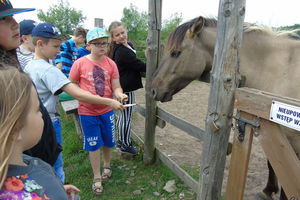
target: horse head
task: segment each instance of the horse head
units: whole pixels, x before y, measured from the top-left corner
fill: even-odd
[[[153,75],[152,84],[152,94],[155,99],[159,101],[164,102],[172,100],[172,96],[188,85],[192,81],[200,78],[203,73],[210,70],[213,57],[213,51],[215,39],[215,31],[210,30],[207,25],[210,24],[202,17],[194,19],[179,26],[171,33],[168,39],[167,47],[162,58],[158,68]]]

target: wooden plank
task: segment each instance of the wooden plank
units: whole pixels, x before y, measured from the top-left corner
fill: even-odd
[[[143,107],[137,104],[135,108],[135,112],[136,111],[144,117],[146,117],[146,109]],[[156,121],[156,125],[162,129],[164,128],[166,124],[165,125],[165,121],[161,119],[157,116]]]
[[[143,160],[145,164],[153,164],[155,161],[155,138],[156,116],[156,102],[153,98],[151,94],[151,82],[152,78],[151,78],[155,71],[158,66],[159,57],[160,53],[159,51],[160,43],[161,17],[162,7],[162,0],[149,0],[148,4],[149,18],[148,22],[149,24],[147,40],[147,57],[146,82],[145,87],[146,93],[145,97],[146,101],[146,108],[145,131],[145,138],[144,153]]]
[[[144,142],[140,136],[138,136],[131,128],[131,138],[141,146],[144,146]]]
[[[158,107],[157,114],[158,117],[162,119],[171,124],[177,128],[200,140],[204,140],[203,139],[205,133],[204,129],[199,128],[189,123],[184,120],[177,117]]]
[[[79,117],[77,113],[71,113],[71,115],[73,119],[75,125],[76,131],[76,132],[79,136],[83,136],[82,128],[80,122]]]
[[[211,73],[211,84],[206,123],[206,131],[202,156],[202,168],[200,173],[201,177],[199,191],[197,198],[199,200],[217,200],[221,198],[221,191],[223,180],[226,159],[226,155],[232,120],[228,117],[233,115],[234,93],[238,83],[239,61],[239,49],[241,45],[243,29],[243,25],[245,14],[245,0],[220,0],[218,16],[217,35],[214,51],[213,67]]]
[[[198,182],[194,180],[191,176],[178,165],[164,153],[161,150],[157,149],[156,148],[156,153],[158,158],[166,165],[188,186],[195,192],[197,193],[198,191],[199,186]]]
[[[249,162],[252,144],[253,138],[253,130],[251,126],[247,125],[245,131],[245,136],[243,141],[240,141],[238,138],[239,133],[237,128],[235,129],[234,134],[234,138],[231,157],[230,164],[228,179],[226,193],[226,199],[231,200],[243,200],[245,185],[246,181]],[[253,120],[255,117],[243,112],[240,112],[240,116],[248,119]]]
[[[171,159],[164,153],[159,149],[156,146],[156,153],[158,158],[174,172],[181,180],[195,192],[197,192],[198,188],[198,183],[185,171]],[[139,144],[144,145],[144,141],[133,131],[131,131],[131,135],[133,139],[139,143]]]
[[[158,117],[162,120],[163,120],[179,129],[196,138],[202,141],[205,133],[204,129],[202,129],[191,124],[180,118],[173,115],[166,111],[161,108],[157,107],[157,117]],[[137,104],[136,109],[141,115],[145,117],[145,108]]]
[[[72,100],[68,101],[64,101],[60,102],[63,109],[66,114],[77,113],[78,104],[78,100]]]
[[[272,102],[272,100],[278,101],[284,103],[295,106],[300,107],[300,100],[284,97],[254,89],[244,87],[246,88],[240,88],[236,90],[235,97],[236,98],[235,102],[235,106],[238,110],[242,110],[246,112],[260,117],[265,119],[269,119],[270,110]]]
[[[285,135],[280,129],[279,125],[263,119],[261,121],[261,127],[259,130],[259,139],[263,149],[275,172],[277,176],[279,181],[283,187],[288,199],[300,199],[300,162],[296,154]]]

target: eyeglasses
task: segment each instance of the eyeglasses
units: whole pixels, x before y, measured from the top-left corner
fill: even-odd
[[[99,47],[103,48],[108,46],[110,44],[107,42],[98,42],[100,43],[96,42],[94,43],[89,43],[95,45],[97,47]]]

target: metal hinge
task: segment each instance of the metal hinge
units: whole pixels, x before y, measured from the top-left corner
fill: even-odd
[[[255,129],[254,134],[256,136],[258,136],[259,135],[258,130],[260,126],[260,119],[258,116],[257,119],[258,120],[254,121],[250,120],[243,117],[242,118],[238,112],[237,115],[233,117],[236,121],[236,128],[237,128],[239,133],[238,138],[238,139],[240,142],[244,141],[245,135],[245,129],[247,124],[252,126]]]

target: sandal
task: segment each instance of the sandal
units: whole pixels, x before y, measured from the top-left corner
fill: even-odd
[[[103,169],[103,173],[101,178],[103,179],[101,180],[106,180],[110,178],[112,174],[112,171],[110,167],[107,167]]]
[[[92,188],[93,192],[97,195],[99,195],[103,193],[103,188],[101,180],[101,178],[95,178],[93,181]]]

